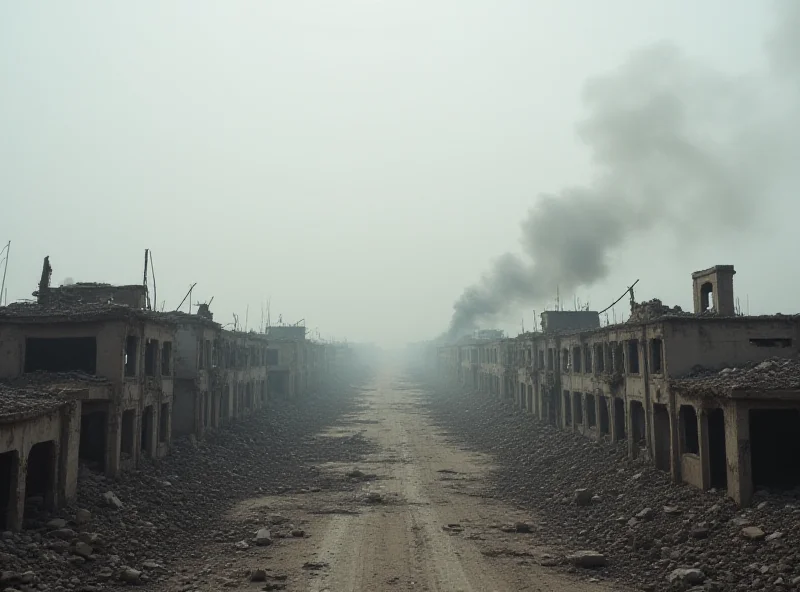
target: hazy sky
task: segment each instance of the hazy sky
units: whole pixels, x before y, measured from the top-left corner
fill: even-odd
[[[666,40],[710,66],[736,76],[764,68],[763,41],[774,20],[768,3],[755,0],[585,0],[207,1],[182,2],[3,2],[0,10],[0,242],[13,241],[8,275],[9,301],[30,296],[38,281],[42,257],[50,254],[55,285],[70,276],[77,281],[140,282],[144,248],[153,250],[159,300],[174,309],[192,282],[197,282],[195,301],[215,297],[212,309],[223,324],[250,307],[250,327],[259,324],[262,304],[271,297],[272,319],[302,320],[325,336],[394,344],[430,337],[447,328],[455,299],[503,252],[519,250],[520,223],[540,193],[587,181],[592,175],[590,155],[575,130],[585,113],[580,94],[587,79],[614,71],[632,51]],[[794,273],[796,222],[800,210],[795,191],[769,216],[748,230],[701,243],[668,240],[655,233],[618,249],[609,278],[577,295],[602,309],[639,277],[638,299],[661,297],[665,302],[691,307],[691,271],[724,262],[737,266],[736,293],[753,313],[795,310],[800,278]],[[524,311],[528,328],[534,303],[498,324],[514,331]]]

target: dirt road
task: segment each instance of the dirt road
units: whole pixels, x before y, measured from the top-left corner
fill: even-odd
[[[302,590],[324,592],[429,590],[446,592],[612,590],[588,572],[573,576],[540,565],[541,558],[549,553],[546,533],[539,530],[534,517],[487,497],[481,478],[490,468],[491,459],[458,448],[428,420],[420,403],[421,393],[398,372],[387,370],[361,392],[360,412],[345,418],[337,427],[317,436],[322,447],[329,438],[347,438],[359,433],[374,443],[376,451],[355,465],[322,465],[324,470],[338,473],[359,483],[355,491],[322,491],[251,499],[240,504],[224,518],[232,530],[252,532],[270,523],[274,543],[268,546],[212,544],[202,560],[167,582],[170,590],[212,590],[221,588]],[[518,532],[510,527],[521,521],[531,526],[531,532]],[[264,569],[256,578],[263,581],[250,583],[248,574]]]

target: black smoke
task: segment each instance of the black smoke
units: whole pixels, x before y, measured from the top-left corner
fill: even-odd
[[[596,283],[609,275],[609,256],[634,238],[657,228],[684,240],[696,240],[749,225],[772,189],[795,165],[800,135],[798,93],[800,80],[800,2],[783,0],[776,2],[778,27],[765,45],[771,68],[766,72],[732,75],[719,72],[685,56],[679,49],[667,43],[636,52],[615,71],[587,82],[582,97],[589,114],[577,130],[591,151],[598,174],[590,185],[564,188],[559,194],[540,195],[521,223],[521,253],[503,253],[477,283],[465,289],[455,304],[448,335],[451,339],[469,332],[480,323],[508,314],[514,307],[551,301],[559,287],[563,294]]]

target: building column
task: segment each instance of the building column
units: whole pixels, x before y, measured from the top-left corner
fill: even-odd
[[[696,409],[698,433],[699,453],[701,464],[701,489],[706,490],[710,489],[711,479],[710,455],[708,421],[708,410],[702,409]]]
[[[671,402],[669,409],[670,431],[670,471],[673,483],[680,483],[682,479],[681,474],[681,461],[680,438],[679,426],[680,420],[675,404]]]
[[[81,401],[73,401],[63,409],[61,416],[60,452],[58,462],[58,505],[65,505],[73,502],[76,496],[79,462],[79,453],[81,422]]]
[[[601,412],[600,414],[601,405],[607,405],[606,398],[603,396],[601,401],[601,395],[595,391],[594,394],[594,402],[595,412],[594,410],[595,424],[596,440],[599,442],[603,440],[604,436],[601,429]],[[607,414],[608,418],[611,415]],[[601,402],[606,401],[605,403]],[[610,432],[610,425],[609,430]]]
[[[12,531],[18,531],[22,529],[24,514],[27,464],[27,454],[24,455],[18,450],[12,463],[11,474],[11,482],[7,485],[9,488],[9,498],[7,518],[7,528]]]
[[[754,488],[753,484],[749,416],[749,411],[745,406],[735,401],[730,401],[724,407],[725,435],[728,495],[738,504],[742,506],[747,506],[751,505]]]
[[[626,431],[628,443],[628,455],[630,459],[636,459],[636,442],[634,437],[632,405],[632,401],[626,401],[625,404],[626,415],[625,419]]]
[[[106,475],[112,477],[116,476],[120,473],[121,453],[121,439],[122,409],[114,406],[109,406],[106,434]]]

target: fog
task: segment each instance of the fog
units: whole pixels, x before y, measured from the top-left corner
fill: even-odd
[[[498,326],[513,334],[532,323],[533,311],[553,307],[557,291],[565,305],[607,306],[638,278],[637,299],[657,297],[690,308],[690,272],[724,262],[737,266],[736,292],[749,312],[795,312],[800,279],[792,272],[798,177],[788,164],[797,156],[796,118],[800,55],[797,2],[777,2],[588,0],[479,2],[471,0],[224,3],[196,0],[170,3],[3,3],[0,17],[0,244],[12,240],[7,281],[8,301],[31,297],[45,256],[49,254],[55,280],[140,283],[144,248],[152,249],[160,306],[174,310],[192,283],[194,302],[213,300],[215,320],[260,326],[267,301],[272,320],[300,321],[324,337],[394,345],[478,326]],[[618,319],[627,314],[624,301],[611,313]]]

